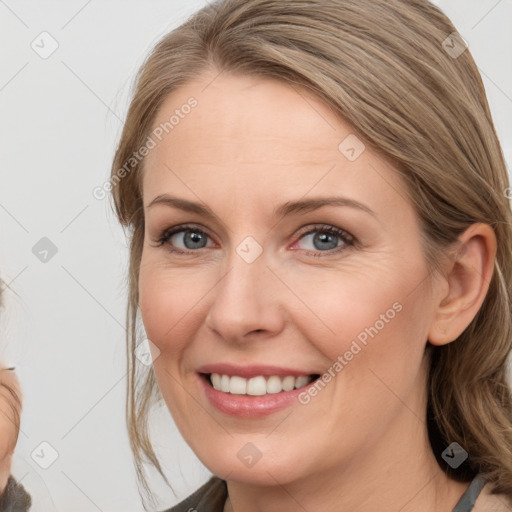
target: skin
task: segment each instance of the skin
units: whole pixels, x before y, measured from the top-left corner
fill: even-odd
[[[17,442],[19,431],[19,425],[18,420],[21,413],[22,401],[22,395],[18,379],[13,371],[7,370],[5,364],[0,363],[0,497],[2,496],[6,488],[11,469],[13,453]]]
[[[208,469],[228,482],[229,499],[224,510],[253,512],[302,511],[451,511],[468,485],[450,480],[436,463],[427,438],[425,419],[428,362],[427,341],[439,345],[454,341],[474,317],[485,298],[496,249],[495,235],[488,225],[474,224],[459,238],[466,248],[458,260],[447,263],[443,277],[430,275],[421,249],[418,219],[404,192],[404,186],[390,163],[368,148],[352,163],[337,148],[354,130],[308,92],[273,80],[209,71],[170,95],[155,118],[156,127],[193,95],[199,103],[147,156],[143,178],[145,237],[139,279],[140,307],[147,336],[156,346],[154,368],[160,391],[184,439]],[[365,328],[374,324],[397,300],[403,308],[307,405],[298,404],[260,419],[244,419],[225,415],[211,406],[198,382],[196,368],[207,363],[276,364],[322,374]],[[313,211],[275,218],[272,211],[284,202],[335,195],[364,203],[375,215],[350,207],[329,206]],[[198,224],[208,235],[204,246],[184,245],[184,231],[158,245],[162,231],[187,223]],[[213,219],[163,204],[149,204],[162,193],[208,205],[216,215]],[[304,234],[317,225],[343,228],[359,241],[353,247],[334,234],[331,245]],[[250,265],[236,253],[236,247],[249,235],[262,247],[263,253]],[[240,462],[236,454],[249,441],[263,454],[250,469]],[[173,254],[172,247],[190,254]]]

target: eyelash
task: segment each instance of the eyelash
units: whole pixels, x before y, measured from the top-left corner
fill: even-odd
[[[341,239],[342,245],[328,251],[305,251],[313,257],[320,257],[332,255],[357,245],[358,241],[355,237],[346,231],[331,225],[314,225],[307,231],[300,233],[299,240],[308,235],[314,233],[328,234],[337,236]],[[192,232],[200,234],[210,238],[208,234],[202,229],[194,225],[182,225],[168,228],[161,232],[154,247],[161,247],[165,245],[174,234],[182,232]],[[173,248],[169,246],[168,250],[173,253],[185,255],[198,252],[198,250],[185,250]]]

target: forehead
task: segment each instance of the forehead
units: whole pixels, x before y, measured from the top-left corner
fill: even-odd
[[[197,196],[215,206],[215,200],[232,202],[235,197],[238,205],[254,203],[261,207],[270,201],[295,199],[306,194],[314,195],[338,192],[363,202],[371,200],[375,210],[388,208],[404,200],[405,193],[399,194],[402,185],[391,164],[361,144],[350,125],[342,120],[321,101],[305,89],[272,79],[250,76],[221,75],[207,74],[178,89],[168,96],[159,110],[153,124],[153,132],[160,127],[161,137],[146,158],[143,182],[144,200],[146,204],[156,195],[167,192],[179,193],[188,199],[197,200]],[[359,158],[353,159],[352,146],[357,154],[363,150]]]
[[[292,149],[298,158],[317,152],[324,152],[329,145],[333,156],[337,151],[336,141],[350,128],[333,122],[333,114],[329,112],[327,107],[305,90],[280,81],[260,77],[221,75],[212,79],[210,75],[182,87],[167,97],[156,116],[154,127],[165,125],[175,111],[183,107],[192,96],[198,104],[164,136],[178,145],[185,140],[189,141],[190,132],[195,131],[197,135],[196,143],[203,151],[210,150],[216,153],[228,151],[230,156],[234,154],[264,160],[267,156],[258,151],[259,144],[273,147],[277,154]]]

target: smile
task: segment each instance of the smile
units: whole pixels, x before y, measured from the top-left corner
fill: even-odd
[[[208,375],[209,381],[213,388],[222,392],[237,395],[263,396],[269,394],[275,394],[301,388],[312,382],[319,375],[313,375],[309,376],[305,375],[296,377],[294,376],[287,376],[283,378],[275,375],[267,377],[261,376],[257,376],[247,379],[240,376],[231,376],[224,374],[213,373]]]
[[[320,376],[319,374],[291,376],[266,375],[268,376],[256,375],[245,378],[237,375],[230,375],[218,373],[196,373],[205,397],[210,404],[221,413],[242,418],[253,419],[270,415],[279,411],[299,404],[298,397],[305,387]]]

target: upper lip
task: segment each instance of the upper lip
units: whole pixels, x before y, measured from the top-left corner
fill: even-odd
[[[277,376],[281,377],[292,376],[298,377],[303,376],[315,375],[319,372],[312,372],[283,367],[262,365],[239,366],[227,363],[219,363],[215,364],[207,364],[197,369],[198,373],[208,374],[215,373],[223,375],[238,376],[248,378],[259,376]]]

